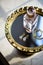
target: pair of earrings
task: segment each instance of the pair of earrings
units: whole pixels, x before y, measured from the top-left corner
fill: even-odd
[[[19,39],[24,41],[25,42],[29,36],[27,33],[27,36],[24,32],[20,37],[19,35]]]

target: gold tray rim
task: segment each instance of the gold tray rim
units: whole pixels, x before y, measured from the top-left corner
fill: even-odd
[[[35,53],[43,50],[43,45],[38,47],[32,47],[34,48],[28,47],[26,47],[19,44],[14,40],[11,34],[12,33],[8,31],[11,31],[11,26],[14,20],[20,15],[26,13],[26,11],[27,7],[31,7],[29,6],[24,6],[26,7],[22,7],[13,12],[10,16],[8,16],[5,26],[5,34],[7,38],[11,45],[18,49],[18,50],[23,51],[29,53]],[[43,9],[37,7],[33,7],[36,9],[36,13],[42,16],[43,16]]]

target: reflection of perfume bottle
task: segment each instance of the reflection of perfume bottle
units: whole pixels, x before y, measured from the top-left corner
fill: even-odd
[[[28,9],[27,7],[27,12],[24,16],[23,21],[23,25],[26,31],[26,32],[31,33],[33,30],[34,32],[34,28],[35,29],[37,25],[38,15],[37,16],[36,11],[31,5]]]

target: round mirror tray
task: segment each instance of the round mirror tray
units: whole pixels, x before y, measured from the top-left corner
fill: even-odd
[[[26,7],[22,7],[23,8],[18,9],[15,11],[10,16],[8,16],[7,20],[5,25],[5,34],[6,34],[6,36],[11,45],[19,50],[26,53],[26,54],[32,54],[32,53],[35,53],[43,50],[43,9],[37,7],[34,7],[36,11],[36,14],[38,15],[38,19],[36,18],[37,19],[37,26],[36,29],[31,34],[26,34],[24,27],[23,27],[23,16],[26,14],[27,11],[27,8],[29,8],[29,6],[26,6]],[[21,39],[22,36],[25,35],[25,39],[24,38]],[[24,39],[25,41],[22,40]],[[27,38],[27,39],[26,38]],[[26,39],[26,40],[25,39]]]

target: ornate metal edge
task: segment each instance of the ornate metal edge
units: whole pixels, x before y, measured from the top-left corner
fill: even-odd
[[[32,47],[25,47],[17,43],[13,38],[10,31],[11,31],[11,26],[14,20],[20,15],[26,13],[26,11],[28,6],[24,7],[23,9],[23,7],[19,9],[18,9],[15,11],[9,16],[8,16],[5,26],[5,34],[8,40],[11,44],[12,45],[19,50],[26,52],[27,54],[31,53],[35,53],[43,50],[43,45],[38,47],[30,48]],[[43,9],[37,7],[33,7],[36,9],[36,13],[42,16],[43,16]]]

